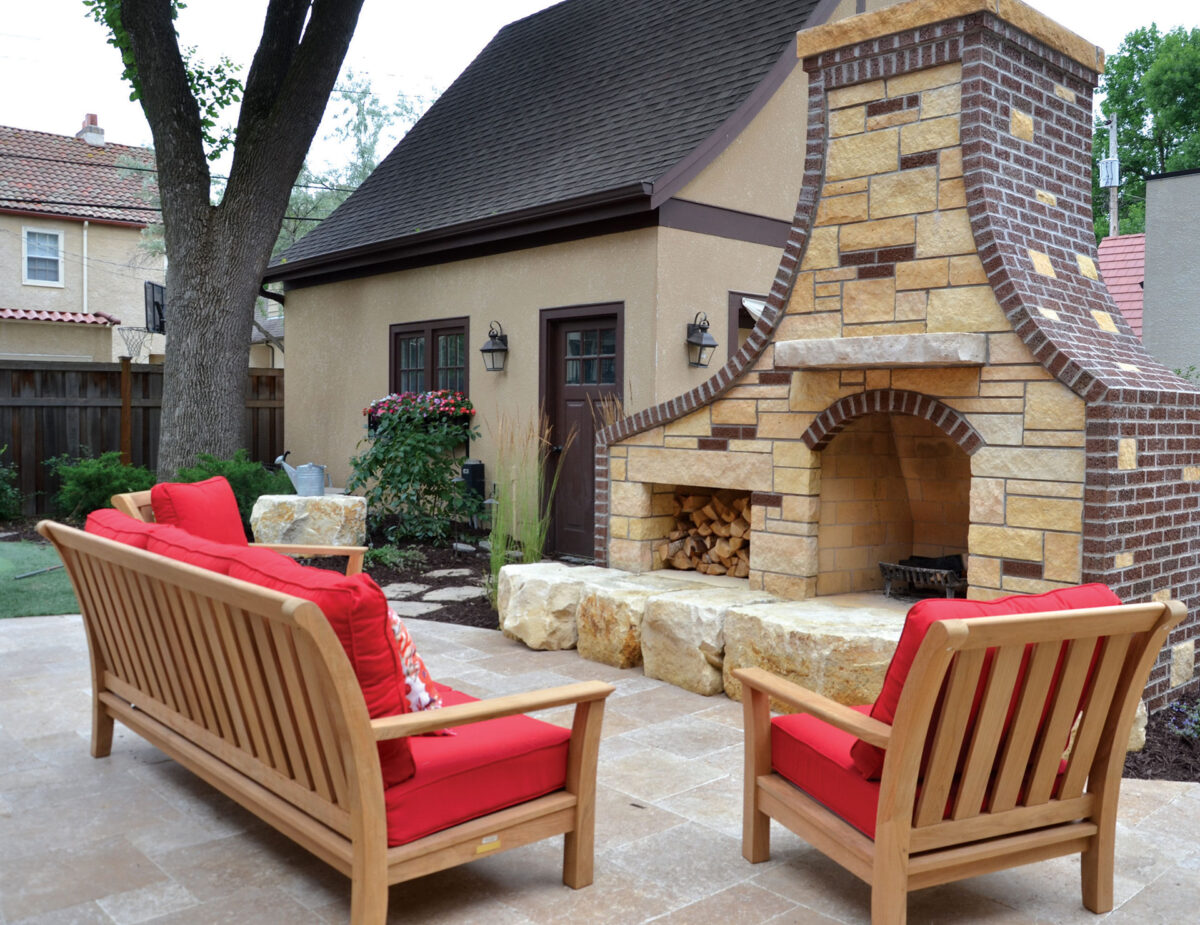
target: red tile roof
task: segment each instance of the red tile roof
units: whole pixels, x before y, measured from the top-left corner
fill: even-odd
[[[150,149],[114,144],[95,146],[74,137],[0,126],[0,211],[44,214],[63,217],[144,225],[160,221],[159,215],[143,197],[143,178],[149,178],[151,189],[155,174],[117,169],[124,165],[155,167],[154,156]]]
[[[86,324],[95,324],[115,326],[121,324],[120,319],[103,312],[46,311],[0,308],[0,320],[16,320]]]
[[[1145,263],[1145,234],[1129,234],[1109,237],[1102,240],[1099,246],[1099,261],[1101,275],[1113,299],[1137,336],[1142,337],[1144,267]]]

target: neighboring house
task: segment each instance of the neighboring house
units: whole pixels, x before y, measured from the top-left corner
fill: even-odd
[[[1200,235],[1196,227],[1196,217],[1200,209],[1200,168],[1152,176],[1147,179],[1144,312],[1142,339],[1149,352],[1166,365],[1177,370],[1200,369]]]
[[[144,325],[144,281],[163,281],[163,260],[139,248],[142,228],[159,219],[142,194],[147,184],[153,188],[154,152],[143,148],[106,143],[95,115],[89,114],[74,138],[0,125],[0,359],[109,362],[124,353],[124,342],[115,332],[116,324]],[[140,352],[142,360],[152,351],[162,352],[161,337],[149,339]]]
[[[250,367],[284,368],[284,317],[280,315],[269,315],[265,317],[256,315],[256,325],[252,333],[250,353]]]
[[[472,448],[493,483],[495,434],[503,415],[532,417],[543,404],[558,445],[572,428],[579,434],[561,478],[549,546],[590,556],[593,548],[593,442],[597,401],[617,397],[629,413],[669,399],[702,383],[735,349],[738,330],[752,327],[787,241],[805,166],[807,79],[794,54],[796,31],[857,12],[855,0],[569,0],[504,27],[344,205],[273,264],[265,278],[285,284],[293,351],[289,366],[287,440],[296,458],[328,464],[340,484],[363,431],[362,407],[389,391],[452,387],[470,393],[483,436]],[[699,312],[706,314],[719,345],[708,370],[688,367],[687,326]],[[492,322],[500,322],[510,348],[504,372],[486,372],[480,353]],[[696,437],[678,433],[679,446],[695,446]],[[744,423],[734,416],[722,424],[735,431]]]
[[[1135,335],[1142,337],[1143,313],[1143,283],[1145,276],[1145,234],[1127,234],[1107,237],[1100,242],[1098,249],[1098,259],[1101,276],[1113,300],[1120,309]]]

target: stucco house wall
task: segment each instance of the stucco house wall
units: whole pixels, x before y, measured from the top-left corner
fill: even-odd
[[[1194,218],[1200,209],[1200,170],[1149,178],[1147,183],[1145,265],[1142,338],[1147,350],[1166,366],[1177,369],[1200,366],[1200,326],[1196,323],[1200,312],[1200,265],[1196,258],[1200,238]]]

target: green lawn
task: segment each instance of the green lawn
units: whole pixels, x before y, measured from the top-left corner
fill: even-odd
[[[0,618],[77,613],[79,608],[68,577],[62,568],[14,581],[14,576],[61,563],[52,545],[24,541],[19,542],[0,542]]]

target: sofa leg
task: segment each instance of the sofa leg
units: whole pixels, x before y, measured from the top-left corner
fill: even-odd
[[[1092,912],[1099,914],[1110,912],[1113,908],[1114,844],[1113,840],[1103,838],[1103,828],[1092,840],[1090,848],[1081,853],[1081,875],[1082,897],[1084,906]]]
[[[384,878],[374,882],[370,878],[354,877],[351,883],[351,908],[350,921],[351,925],[385,925],[387,916],[388,896],[388,886]]]
[[[594,878],[594,844],[593,831],[583,832],[566,832],[564,846],[563,883],[575,890],[591,885]]]
[[[95,759],[110,756],[114,731],[114,719],[105,709],[103,705],[97,698],[93,698],[92,723],[91,754]]]

